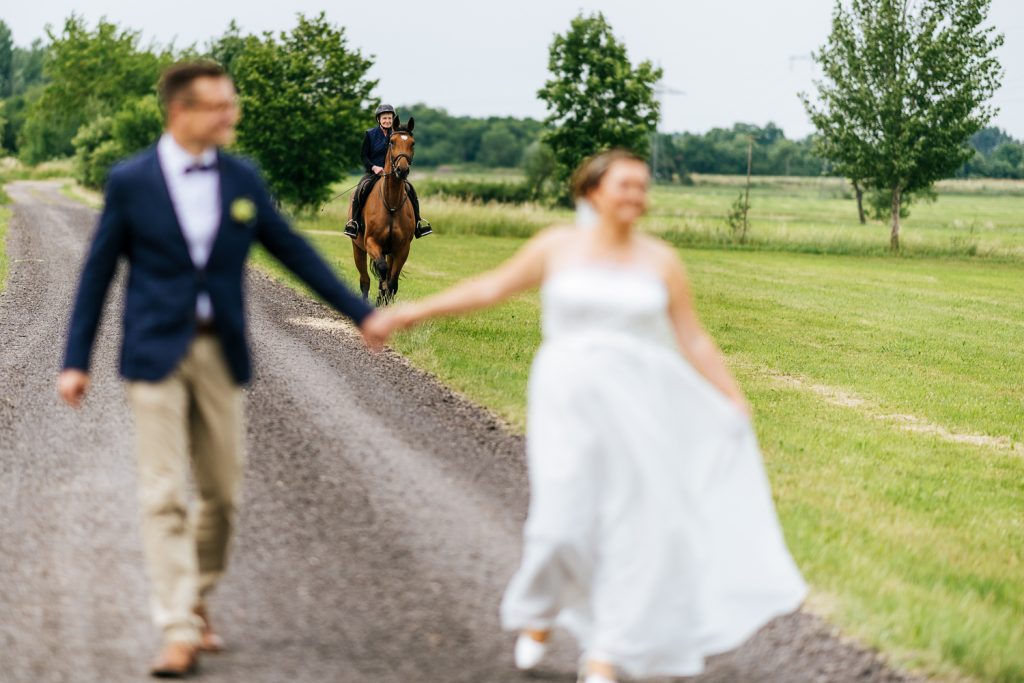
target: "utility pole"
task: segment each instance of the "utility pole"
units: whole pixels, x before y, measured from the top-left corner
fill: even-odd
[[[748,139],[747,169],[743,219],[743,231],[741,241],[745,240],[748,224],[749,198],[751,180],[752,160],[753,136],[749,134]]]
[[[653,88],[656,100],[659,105],[659,122],[663,101],[665,95],[685,95],[685,92],[666,85],[660,80]],[[652,175],[655,182],[657,182],[659,174],[658,161],[660,146],[660,138],[657,123],[653,134],[652,155]]]

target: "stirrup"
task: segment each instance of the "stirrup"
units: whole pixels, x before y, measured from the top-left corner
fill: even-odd
[[[354,239],[358,237],[358,233],[359,225],[355,219],[351,219],[346,224],[344,228],[344,233],[348,236]]]
[[[429,235],[433,233],[432,227],[429,221],[421,218],[417,223],[414,230],[414,235],[417,239]]]

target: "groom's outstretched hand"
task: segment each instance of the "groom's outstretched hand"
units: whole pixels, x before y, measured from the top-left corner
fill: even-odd
[[[89,386],[89,377],[87,373],[77,369],[66,369],[61,372],[58,378],[57,389],[60,396],[68,405],[74,408],[79,408],[82,400]]]

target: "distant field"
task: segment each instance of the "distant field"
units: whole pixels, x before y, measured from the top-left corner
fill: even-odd
[[[747,245],[737,245],[724,220],[744,180],[739,176],[696,176],[694,186],[662,185],[653,188],[651,210],[643,225],[679,246],[748,249],[843,254],[880,255],[888,254],[888,225],[871,220],[866,226],[858,223],[852,192],[844,180],[829,178],[755,177],[751,197],[750,228]],[[914,204],[903,226],[903,256],[979,256],[1009,260],[1024,259],[1024,181],[984,180],[954,180],[939,182],[937,202]],[[500,211],[482,210],[481,206],[434,198],[426,201],[432,216],[439,215],[449,231],[471,234],[524,235],[552,222],[571,220],[570,212],[530,207],[502,206]],[[434,180],[455,179],[518,180],[514,174],[466,173],[455,171],[448,173],[427,172],[420,176]]]

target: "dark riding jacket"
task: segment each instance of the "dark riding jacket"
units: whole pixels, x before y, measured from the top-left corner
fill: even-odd
[[[366,131],[362,145],[361,156],[365,169],[367,173],[372,173],[372,167],[377,165],[384,168],[390,134],[394,130],[390,128],[386,134],[379,125]]]

